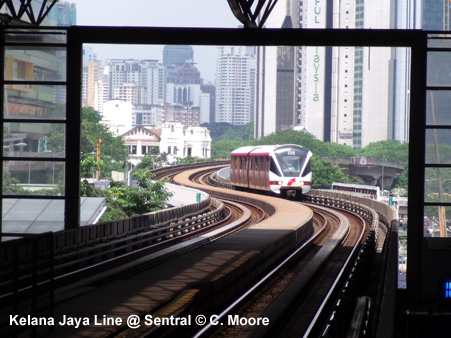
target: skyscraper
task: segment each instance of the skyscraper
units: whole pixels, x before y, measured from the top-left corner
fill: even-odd
[[[243,125],[252,122],[254,91],[254,78],[255,68],[254,49],[251,47],[237,46],[227,46],[222,47],[218,47],[218,54],[216,70],[216,98],[215,121],[229,123],[235,125]]]
[[[166,67],[175,66],[177,67],[182,65],[186,62],[190,60],[192,62],[194,58],[194,54],[192,46],[178,45],[168,45],[163,47],[163,63]]]
[[[68,1],[63,0],[59,0],[57,4],[55,4],[49,13],[46,20],[51,20],[55,21],[57,26],[69,26],[76,25],[76,4]]]
[[[103,68],[100,61],[89,61],[87,69],[87,84],[86,82],[87,90],[87,100],[86,105],[89,107],[94,107],[94,102],[96,94],[96,82],[103,79]]]
[[[302,46],[296,47],[258,47],[257,55],[255,136],[260,137],[296,126],[301,126],[321,140],[344,144],[357,149],[375,141],[393,138],[393,57],[391,48]],[[393,17],[389,14],[392,8],[392,0],[385,0],[376,2],[365,0],[321,1],[281,0],[276,5],[266,24],[267,28],[366,28],[393,28]]]
[[[137,82],[143,87],[146,88],[146,101],[141,103],[154,104],[162,104],[165,102],[166,90],[166,80],[165,67],[161,63],[156,60],[144,60],[140,62],[141,74],[141,82]]]
[[[258,138],[277,132],[292,128],[301,124],[300,116],[301,106],[301,91],[302,87],[301,82],[302,71],[301,67],[302,55],[302,50],[297,47],[277,46],[266,46],[262,47],[257,47],[256,66],[256,94],[254,124],[255,122],[254,136]],[[303,26],[299,24],[298,14],[299,8],[297,1],[286,1],[279,1],[266,22],[266,28],[298,28]],[[299,18],[304,18],[301,14]]]
[[[109,75],[109,87],[110,99],[113,99],[114,87],[121,86],[125,83],[135,83],[139,86],[145,89],[145,95],[142,95],[143,102],[138,103],[151,104],[160,104],[165,102],[165,69],[163,65],[156,60],[142,60],[142,61],[130,59],[114,59],[109,61],[108,65]]]
[[[215,115],[216,95],[216,89],[214,85],[210,82],[206,84],[201,86],[201,92],[209,94],[209,103],[210,107],[209,112],[208,122],[211,123],[215,122]],[[205,121],[201,120],[201,124]]]

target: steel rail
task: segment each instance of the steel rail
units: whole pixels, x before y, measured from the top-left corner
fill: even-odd
[[[333,299],[334,295],[336,295],[343,287],[343,279],[354,263],[356,259],[357,250],[360,250],[362,240],[366,232],[365,226],[365,222],[358,214],[353,216],[360,218],[363,226],[362,227],[358,240],[352,250],[334,281],[332,286],[329,290],[326,296],[318,309],[314,317],[306,331],[303,336],[305,338],[311,337],[311,335],[317,327],[319,325],[323,325],[320,322],[320,318],[324,316],[324,312],[327,307]]]
[[[327,219],[325,221],[320,231],[319,231],[307,241],[303,244],[263,277],[258,281],[250,288],[240,296],[231,304],[216,317],[218,322],[240,306],[252,296],[256,292],[268,281],[274,276],[278,274],[281,270],[291,263],[293,259],[299,255],[302,252],[312,243],[319,237],[321,236],[323,231],[327,226]],[[214,325],[210,322],[195,334],[193,338],[198,338],[205,337],[205,335],[215,329]]]

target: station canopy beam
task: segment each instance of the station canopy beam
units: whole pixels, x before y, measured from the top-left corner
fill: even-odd
[[[235,0],[227,0],[232,11],[236,18],[243,24],[245,28],[262,28],[267,19],[277,2],[277,0]],[[260,21],[257,24],[257,19]]]
[[[39,26],[43,21],[58,0],[21,0],[17,1],[11,0],[0,0],[0,19],[3,24],[12,25],[26,25]]]

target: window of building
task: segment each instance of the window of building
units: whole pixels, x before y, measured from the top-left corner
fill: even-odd
[[[77,199],[78,187],[71,191],[68,185],[74,182],[65,179],[77,173],[76,168],[66,166],[68,150],[65,140],[67,133],[66,108],[66,91],[67,81],[65,67],[58,67],[57,65],[66,63],[66,32],[41,30],[37,33],[28,35],[24,31],[15,29],[5,29],[2,47],[4,55],[3,84],[3,101],[2,106],[3,122],[3,159],[2,163],[3,177],[10,176],[22,189],[14,189],[11,184],[3,183],[2,198],[3,205],[7,205],[16,200],[27,199],[27,205],[34,206],[53,203],[52,217],[60,218],[63,222],[52,222],[40,225],[33,223],[24,231],[35,233],[64,230],[65,224],[71,223],[71,227],[76,227],[79,218],[74,209],[68,211],[65,207],[65,200],[71,198]],[[4,217],[1,232],[20,232],[19,228],[4,222]],[[63,140],[57,144],[50,141],[53,137]],[[37,191],[31,188],[37,185],[45,187]],[[57,44],[47,44],[51,40]],[[74,218],[69,220],[71,212]]]

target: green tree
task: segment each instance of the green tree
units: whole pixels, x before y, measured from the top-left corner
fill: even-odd
[[[212,154],[212,158],[216,158],[218,159],[220,158],[225,159],[230,158],[230,153],[241,146],[245,145],[243,141],[223,139],[213,144],[212,143],[212,148],[211,152]]]
[[[204,162],[208,160],[209,159],[206,159],[194,156],[188,156],[184,158],[177,157],[176,159],[176,163],[179,164],[189,164],[193,163]]]
[[[111,187],[106,194],[107,200],[107,210],[104,216],[102,217],[102,221],[107,221],[115,219],[140,215],[150,212],[160,210],[165,208],[165,201],[172,195],[166,188],[163,181],[151,181],[155,177],[150,173],[142,174],[137,176],[139,188],[125,187],[122,182],[111,182]]]
[[[253,138],[254,125],[251,123],[244,125],[234,125],[227,123],[220,122],[222,123],[205,123],[200,126],[209,128],[211,138],[213,143],[220,140],[224,139],[235,140],[252,140]]]
[[[81,160],[81,177],[84,178],[89,178],[95,175],[96,171],[98,167],[98,163],[96,162],[92,156],[88,156]]]
[[[21,186],[18,184],[20,181],[12,176],[12,174],[8,171],[3,171],[2,180],[2,186],[3,194],[8,195],[12,195],[19,194],[24,195],[28,194],[26,190]]]
[[[350,147],[345,145],[334,143],[328,143],[330,142],[326,143],[327,149],[327,154],[326,156],[322,155],[324,157],[354,157],[356,156],[356,152]]]
[[[439,162],[442,163],[451,163],[451,146],[446,144],[439,144],[437,148],[439,155]],[[436,152],[437,154],[436,148],[434,144],[426,144],[426,153],[425,151],[426,158],[426,162],[429,163],[437,163],[437,157]]]
[[[100,123],[101,118],[97,112],[92,108],[82,108],[82,127],[81,150],[83,154],[85,154],[97,151],[97,142],[99,138],[102,140],[101,147],[101,159],[103,163],[101,173],[101,178],[109,177],[112,170],[119,171],[123,171],[125,167],[126,155],[126,147],[121,137],[115,135],[108,130],[108,128]]]
[[[294,144],[299,145],[311,151],[315,156],[326,157],[330,156],[332,152],[328,151],[328,147],[327,144],[319,140],[313,135],[309,133],[290,129],[277,133],[271,134],[253,142],[254,145],[277,144]]]
[[[313,178],[312,189],[330,189],[333,182],[352,183],[357,183],[362,184],[362,181],[348,177],[341,169],[338,165],[332,163],[327,161],[321,160],[315,157],[312,162],[312,174]]]
[[[65,132],[64,125],[60,124],[50,124],[50,130],[47,139],[47,150],[50,150],[56,155],[65,151],[65,137],[66,133]]]
[[[398,177],[394,179],[393,184],[385,189],[390,190],[396,188],[400,188],[404,189],[408,192],[408,163],[409,153],[408,148],[409,144],[400,142],[395,140],[386,140],[371,143],[358,151],[358,156],[364,155],[365,157],[380,160],[392,161],[400,163],[404,165],[405,169]]]
[[[408,165],[408,143],[402,143],[398,141],[394,140],[385,140],[371,143],[365,147],[361,148],[358,152],[358,157],[363,155],[368,158],[376,159],[380,160],[393,161],[401,163],[407,167]]]
[[[144,169],[145,171],[154,169],[169,165],[168,156],[168,154],[164,152],[165,153],[154,153],[150,152],[152,153],[147,153],[135,167],[134,170],[140,170]]]

